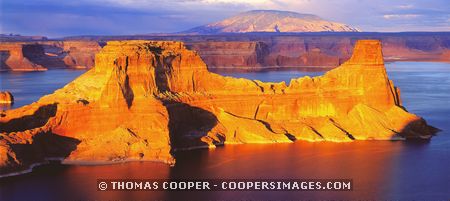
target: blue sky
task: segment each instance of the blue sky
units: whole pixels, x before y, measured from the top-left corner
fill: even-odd
[[[450,5],[449,0],[77,0],[1,0],[0,14],[1,26],[1,33],[18,33],[24,35],[43,35],[54,37],[77,35],[112,35],[157,33],[182,31],[197,26],[220,20],[243,11],[259,9],[271,9],[292,11],[296,12],[314,14],[326,19],[344,23],[357,27],[364,31],[396,32],[405,31],[450,31]]]

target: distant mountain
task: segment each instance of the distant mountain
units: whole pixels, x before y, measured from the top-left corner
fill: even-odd
[[[183,32],[181,33],[204,34],[229,33],[263,32],[358,32],[361,30],[342,23],[328,21],[315,15],[298,13],[294,12],[273,10],[254,10],[239,14],[221,21],[201,26]]]

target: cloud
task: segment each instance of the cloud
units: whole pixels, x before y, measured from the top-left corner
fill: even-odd
[[[72,1],[50,0],[1,0],[2,4],[0,21],[3,33],[16,33],[33,35],[37,34],[51,36],[82,35],[98,34],[103,35],[136,34],[171,32],[177,32],[201,25],[221,20],[244,11],[259,9],[269,9],[284,10],[317,15],[328,20],[345,23],[355,27],[360,28],[364,31],[450,31],[450,5],[447,0],[379,0],[375,1],[367,0],[163,0],[84,0]]]
[[[247,8],[264,5],[270,2],[266,0],[249,0],[245,1],[241,0],[167,0],[163,1],[159,0],[81,0],[81,2],[85,4],[96,5],[108,5],[112,7],[117,7],[140,10],[155,9],[180,10],[200,10],[209,9],[216,10],[214,9],[232,8],[230,7],[239,8]]]
[[[388,20],[395,19],[412,19],[420,17],[422,15],[414,14],[385,14],[387,15],[383,15],[383,18]]]
[[[402,5],[396,6],[400,9],[409,9],[414,8],[414,5],[410,4],[405,4],[407,5]]]

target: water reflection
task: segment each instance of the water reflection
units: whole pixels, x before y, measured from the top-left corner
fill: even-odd
[[[0,111],[3,110],[8,110],[12,108],[13,104],[14,103],[0,103]]]
[[[107,192],[97,191],[97,179],[116,179],[120,178],[141,179],[147,178],[151,179],[160,178],[168,178],[169,171],[170,167],[166,164],[150,162],[131,162],[122,164],[91,166],[46,165],[34,169],[35,171],[29,174],[0,179],[0,196],[1,200],[32,200],[33,197],[45,200],[126,200],[132,199],[137,200],[151,198],[160,200],[164,198],[164,193],[161,191],[150,192],[144,191],[125,192],[117,191],[109,191]]]
[[[241,145],[228,145],[211,150],[206,149],[181,152],[176,153],[177,163],[174,168],[161,163],[147,162],[133,162],[122,164],[95,166],[74,166],[54,165],[38,167],[33,173],[0,180],[1,194],[7,200],[26,198],[30,195],[38,195],[49,200],[61,200],[66,199],[68,194],[73,199],[142,199],[146,198],[168,200],[184,198],[213,200],[238,198],[243,199],[278,199],[282,198],[291,199],[301,197],[311,199],[359,199],[363,198],[378,199],[390,199],[394,196],[409,199],[417,198],[408,194],[404,194],[404,190],[415,192],[417,190],[438,191],[440,187],[443,193],[448,180],[444,177],[446,170],[439,167],[439,163],[449,155],[444,153],[436,155],[430,151],[430,143],[422,142],[361,141],[350,143],[317,143],[297,142],[293,144]],[[330,179],[349,178],[354,180],[354,191],[350,192],[231,192],[224,191],[212,192],[165,192],[161,191],[149,192],[144,191],[124,192],[102,192],[96,190],[97,179],[130,179],[128,178],[143,179],[204,179],[221,178],[234,179],[239,178],[258,179],[262,178],[287,179],[299,178]],[[433,182],[428,186],[416,185],[428,180]],[[423,196],[435,196],[439,198],[438,194],[423,194]],[[429,170],[423,169],[425,164],[429,166]],[[417,177],[425,180],[417,181]]]

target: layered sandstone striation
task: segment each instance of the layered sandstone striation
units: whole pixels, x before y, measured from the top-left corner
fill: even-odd
[[[264,66],[266,62],[265,59],[269,54],[270,49],[265,43],[259,42],[234,42],[198,42],[190,43],[188,47],[198,52],[203,60],[208,66],[213,67],[260,67]]]
[[[196,42],[194,36],[175,38],[185,40],[189,48],[198,52],[210,69],[219,68],[229,68],[237,70],[248,68],[251,70],[257,70],[266,67],[274,67],[280,69],[287,67],[337,67],[349,59],[352,54],[354,46],[357,40],[367,38],[380,38],[383,45],[384,59],[387,61],[427,61],[450,62],[448,41],[450,37],[445,35],[425,36],[398,36],[367,34],[367,36],[358,36],[352,37],[343,35],[341,36],[300,36],[290,35],[284,36],[280,35],[268,36],[263,35],[221,36],[198,37]],[[231,61],[235,62],[236,65],[230,65]]]
[[[430,138],[436,130],[419,117],[406,111],[402,106],[399,91],[388,78],[384,66],[380,41],[364,40],[356,44],[354,54],[346,63],[322,76],[292,79],[290,83],[265,83],[260,81],[225,77],[209,72],[205,64],[197,53],[186,48],[182,42],[160,41],[110,41],[96,56],[94,68],[54,93],[43,97],[37,102],[20,108],[3,112],[0,118],[0,166],[1,174],[28,168],[33,163],[44,162],[47,157],[59,157],[65,162],[109,162],[135,160],[152,160],[173,163],[174,159],[171,152],[177,149],[187,149],[199,147],[212,147],[223,144],[258,143],[285,143],[297,140],[347,142],[355,140],[386,140],[412,138]]]
[[[88,68],[92,68],[94,64],[95,54],[101,50],[101,47],[99,43],[94,41],[69,41],[47,41],[25,42],[5,42],[0,44],[1,66],[0,70],[5,71],[37,71],[58,68],[79,68],[83,69]]]
[[[99,52],[104,41],[113,40],[147,39],[156,40],[170,40],[184,41],[189,49],[197,51],[210,70],[221,70],[225,68],[230,71],[258,71],[266,68],[281,69],[292,67],[307,67],[311,70],[336,67],[348,60],[352,54],[354,46],[357,40],[369,38],[376,38],[382,41],[384,56],[385,61],[427,61],[450,62],[449,51],[450,37],[449,33],[325,33],[255,34],[203,35],[131,36],[89,37],[74,37],[58,41],[12,42],[0,43],[1,66],[2,70],[41,70],[32,65],[48,69],[61,68],[90,68],[94,66],[95,54]],[[9,56],[9,46],[18,42],[16,49],[21,50],[23,56],[15,56],[10,60],[20,62],[10,62],[7,66],[5,62]],[[27,48],[22,48],[23,43]]]
[[[67,40],[65,41],[54,41],[40,42],[39,44],[43,47],[44,55],[41,54],[35,57],[36,63],[40,63],[41,65],[46,66],[50,68],[60,68],[62,67],[84,69],[94,67],[95,55],[101,50],[101,46],[99,42],[93,41],[79,41]]]
[[[32,62],[27,58],[25,57],[23,52],[23,48],[26,44],[27,43],[17,42],[13,42],[9,43],[1,43],[0,46],[0,71],[4,71],[13,69],[17,71],[43,71],[47,70],[47,68]]]

